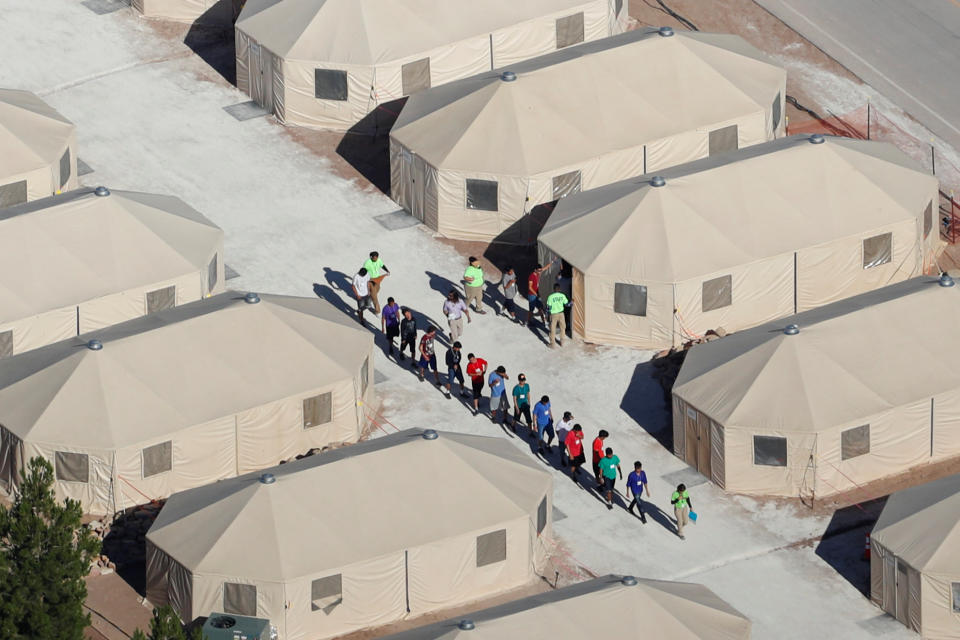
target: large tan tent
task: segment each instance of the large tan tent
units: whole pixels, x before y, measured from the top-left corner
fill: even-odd
[[[687,355],[673,389],[674,452],[722,488],[735,492],[783,496],[818,497],[852,489],[865,483],[960,454],[960,371],[955,364],[960,356],[960,286],[922,276],[693,347]]]
[[[887,612],[924,638],[933,640],[960,639],[960,475],[954,475],[922,485],[899,491],[889,497],[871,535],[872,549],[870,561],[871,579],[871,599]]]
[[[266,467],[320,446],[357,440],[365,425],[363,404],[372,398],[372,337],[322,300],[277,296],[245,296],[231,292],[158,313],[0,361],[0,486],[10,491],[19,481],[19,473],[31,457],[43,456],[55,464],[57,496],[78,499],[89,514],[109,514],[189,488]]]
[[[938,182],[891,145],[843,138],[794,136],[692,163],[565,198],[556,209],[539,237],[541,261],[546,264],[557,255],[572,267],[573,331],[588,342],[658,349],[675,346],[720,327],[729,333],[925,273],[940,240],[937,232]],[[541,291],[549,291],[549,278],[543,278]]]
[[[531,212],[536,205],[633,176],[766,141],[784,133],[783,110],[786,74],[738,36],[664,30],[638,30],[551,54],[417,94],[409,99],[390,134],[391,197],[430,228],[455,239],[529,243],[535,241],[539,220]]]
[[[622,32],[628,19],[625,0],[423,0],[248,0],[236,24],[237,87],[276,115],[281,122],[315,128],[347,130],[381,105],[428,88],[558,49]]]
[[[432,431],[408,430],[277,467],[260,476],[253,474],[171,496],[147,535],[147,599],[156,606],[169,602],[185,621],[216,611],[269,619],[284,640],[327,638],[480,599],[532,582],[547,560],[544,537],[551,534],[552,476],[504,439]]]
[[[64,339],[178,305],[184,304],[224,291],[223,232],[209,220],[176,197],[99,189],[77,190],[0,211],[0,334],[0,359]]]
[[[698,584],[641,579],[630,576],[609,575],[585,582],[521,599],[459,617],[384,637],[383,640],[548,640],[580,638],[628,638],[649,637],[659,640],[743,640],[750,638],[751,621],[707,588]]]
[[[131,0],[131,5],[138,11],[146,17],[162,19],[209,26],[232,27],[237,18],[244,3],[244,0]]]
[[[78,187],[75,125],[30,91],[0,89],[0,189],[0,208],[20,204],[64,191]]]

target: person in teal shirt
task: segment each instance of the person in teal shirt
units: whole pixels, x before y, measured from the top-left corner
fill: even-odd
[[[517,424],[521,416],[525,417],[528,429],[533,429],[533,425],[530,410],[530,387],[526,380],[525,374],[521,373],[518,377],[518,382],[513,388],[512,392],[514,403],[514,419],[513,424],[515,433]]]
[[[599,464],[602,476],[604,480],[604,487],[606,494],[607,509],[612,511],[613,507],[612,502],[615,484],[618,473],[622,480],[622,472],[620,466],[620,460],[618,456],[614,455],[612,448],[608,447],[605,451],[605,457],[601,459]]]
[[[469,265],[466,269],[463,276],[466,302],[468,308],[472,300],[474,302],[476,313],[481,314],[487,313],[483,309],[482,299],[484,286],[485,282],[482,267],[478,259],[473,256],[469,256]]]
[[[381,309],[378,298],[378,295],[383,278],[390,274],[390,270],[384,264],[377,251],[373,251],[369,253],[369,259],[365,261],[363,268],[365,268],[370,279],[368,284],[370,296],[374,306],[374,313],[379,314]]]
[[[551,348],[555,347],[555,340],[558,336],[561,347],[566,333],[566,322],[564,313],[564,309],[569,306],[570,302],[566,295],[562,292],[559,284],[555,284],[553,293],[548,296],[546,303],[550,318],[550,322],[549,343]]]

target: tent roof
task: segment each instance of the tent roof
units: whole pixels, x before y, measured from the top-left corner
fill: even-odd
[[[194,574],[216,574],[277,581],[318,574],[433,542],[482,530],[535,513],[543,496],[550,491],[551,479],[533,460],[502,439],[443,432],[434,441],[421,438],[422,430],[404,431],[265,470],[275,475],[275,484],[260,483],[262,471],[176,494],[169,499],[147,536],[150,541]],[[360,508],[356,496],[372,496],[372,506]]]
[[[95,196],[92,189],[81,189],[63,194],[0,210],[0,273],[8,274],[0,284],[0,324],[181,276],[206,268],[213,253],[223,244],[223,231],[177,197],[130,192],[113,191],[106,197]]]
[[[896,492],[889,497],[873,530],[872,538],[914,568],[922,572],[960,576],[960,473]]]
[[[953,364],[960,356],[960,337],[955,330],[960,324],[960,286],[942,287],[935,278],[921,276],[693,347],[687,355],[674,387],[674,394],[722,424],[781,432],[814,432],[871,416],[886,410],[960,388],[960,371]],[[787,336],[782,330],[789,324],[798,324],[799,334]]]
[[[486,0],[479,2],[468,0],[329,0],[248,0],[237,21],[237,28],[281,58],[348,65],[378,65],[407,58],[471,38],[485,37],[490,33],[540,17],[563,13],[591,4],[590,0]]]
[[[18,175],[58,162],[76,127],[58,112],[31,92],[0,88],[0,150],[0,182],[5,182],[4,177]]]
[[[263,295],[259,304],[247,304],[240,294],[231,292],[150,315],[0,360],[0,424],[24,440],[87,449],[111,449],[139,443],[245,410],[354,377],[370,351],[371,337],[323,300]],[[102,351],[86,349],[87,340],[95,338],[103,343]]]
[[[567,48],[508,67],[518,78],[510,83],[500,80],[500,71],[487,72],[411,95],[392,130],[390,136],[438,168],[519,176],[528,176],[579,164],[585,160],[766,111],[785,83],[785,71],[771,63],[738,36],[685,32],[663,38],[653,29],[641,29]]]
[[[652,187],[649,176],[633,178],[566,197],[556,207],[538,240],[584,273],[603,276],[619,276],[630,281],[675,283],[838,239],[857,235],[900,221],[915,220],[937,192],[937,179],[916,167],[909,158],[889,144],[831,137],[821,144],[810,144],[808,136],[792,136],[675,167],[657,173],[667,181],[663,187]]]
[[[707,639],[718,640],[736,640],[750,638],[751,622],[706,587],[698,584],[639,579],[636,585],[624,585],[620,576],[611,575],[528,597],[484,610],[388,636],[383,640],[449,640],[456,638],[475,640],[543,640],[578,637],[636,637],[638,629],[656,630],[655,637],[665,640]],[[458,627],[458,621],[469,618],[476,628],[464,634]]]

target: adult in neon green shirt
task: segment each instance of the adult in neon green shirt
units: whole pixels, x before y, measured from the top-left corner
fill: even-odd
[[[362,266],[366,270],[370,280],[368,284],[369,294],[374,306],[374,312],[379,314],[381,309],[378,297],[382,280],[391,273],[380,258],[378,251],[371,251],[368,258]]]
[[[474,303],[475,309],[478,314],[486,314],[483,309],[482,298],[485,281],[483,271],[479,261],[475,256],[469,256],[469,264],[465,271],[463,276],[466,301],[468,308],[472,300]]]
[[[675,516],[677,524],[677,534],[682,539],[686,539],[683,533],[683,529],[689,520],[689,512],[692,507],[692,502],[688,492],[684,484],[679,484],[676,491],[671,496],[671,504],[674,506]]]
[[[613,506],[612,501],[616,479],[618,472],[622,480],[622,472],[620,466],[620,460],[618,456],[614,455],[612,447],[605,448],[605,457],[600,460],[599,465],[604,482],[604,488],[606,492],[606,501],[608,510],[612,510]]]
[[[559,284],[555,284],[553,293],[548,296],[546,303],[547,308],[550,315],[550,330],[549,343],[551,348],[555,348],[555,337],[559,337],[559,343],[562,347],[564,337],[566,333],[566,323],[564,309],[571,303],[566,295],[562,292]]]

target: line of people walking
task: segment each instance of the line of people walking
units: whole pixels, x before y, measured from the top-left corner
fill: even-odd
[[[507,387],[510,377],[502,364],[491,370],[487,360],[468,352],[465,368],[462,363],[464,321],[471,323],[471,302],[475,313],[486,314],[482,302],[485,279],[479,260],[471,255],[463,276],[465,297],[452,287],[441,307],[448,324],[450,343],[445,354],[446,379],[441,380],[436,349],[437,327],[430,322],[418,339],[418,326],[411,310],[401,306],[390,296],[381,310],[378,298],[381,282],[391,273],[374,250],[353,279],[353,291],[357,301],[358,320],[363,324],[363,313],[368,310],[380,315],[382,331],[386,338],[388,355],[403,364],[409,348],[412,366],[422,382],[432,372],[434,383],[448,399],[453,397],[455,383],[460,396],[469,402],[474,416],[480,415],[484,389],[489,388],[489,415],[492,422],[519,435],[525,434],[536,442],[538,454],[545,457],[553,454],[553,442],[557,440],[561,469],[568,469],[572,482],[586,489],[594,488],[609,510],[613,510],[617,479],[623,480],[620,459],[606,442],[610,434],[601,428],[592,443],[592,488],[581,477],[581,468],[585,463],[583,428],[568,410],[555,425],[550,397],[544,394],[534,403],[527,377],[522,372],[508,394]],[[550,346],[555,349],[557,336],[562,344],[566,329],[565,310],[571,302],[556,284],[544,310],[539,297],[540,276],[545,268],[538,264],[528,278],[528,310],[525,322],[518,317],[516,275],[512,267],[504,270],[500,283],[504,296],[504,310],[512,321],[529,325],[537,314],[546,326],[549,311]],[[643,496],[650,496],[647,476],[639,460],[626,479],[627,510],[647,524]],[[678,536],[685,540],[684,527],[690,520],[692,502],[685,486],[680,484],[671,496]],[[396,355],[394,349],[396,339],[400,342]]]

